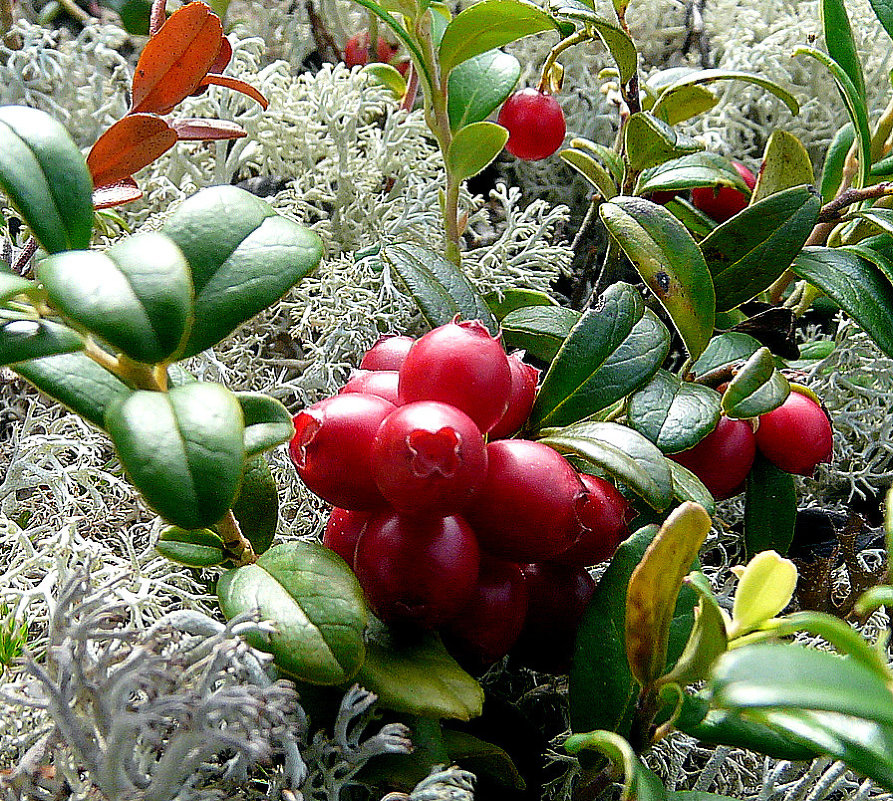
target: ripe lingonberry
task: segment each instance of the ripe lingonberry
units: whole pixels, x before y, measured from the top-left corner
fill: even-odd
[[[781,406],[760,417],[756,437],[756,444],[762,454],[777,467],[785,472],[810,476],[820,462],[830,462],[833,448],[833,432],[827,416],[820,406],[809,397],[793,390]]]
[[[369,509],[384,505],[385,501],[372,477],[370,461],[373,439],[381,423],[396,407],[385,399],[371,395],[355,393],[344,393],[325,399],[300,412],[294,419],[295,433],[289,448],[289,453],[300,477],[312,492],[337,507],[354,510]]]
[[[402,403],[425,400],[438,401],[455,406],[474,420],[482,433],[486,433],[502,416],[508,406],[511,388],[511,371],[506,354],[497,338],[492,337],[479,320],[449,323],[434,329],[423,336],[413,344],[399,372],[399,396]]]
[[[577,540],[582,530],[579,513],[587,498],[587,493],[577,473],[565,459],[552,449],[539,443],[517,439],[493,441],[487,445],[488,466],[486,479],[466,512],[483,550],[497,557],[514,561],[534,561],[551,559],[570,548]]]
[[[486,476],[487,460],[484,440],[474,421],[456,407],[434,401],[420,401],[400,406],[384,419],[373,441],[371,461],[372,474],[382,494],[398,512],[441,517],[459,512],[466,506]]]
[[[361,66],[367,64],[369,60],[370,35],[367,30],[349,37],[344,50],[344,62],[347,67]],[[398,49],[379,36],[377,43],[377,61],[388,63],[395,54]]]
[[[619,545],[629,534],[627,524],[631,511],[630,503],[611,483],[599,477],[580,473],[580,478],[584,486],[588,491],[588,498],[580,510],[580,518],[583,525],[583,532],[580,538],[571,548],[554,558],[554,561],[569,565],[582,566],[591,566],[610,558],[614,553]]]
[[[402,335],[398,336],[382,336],[362,357],[359,367],[364,370],[385,371],[399,371],[408,353],[415,341],[412,337]]]
[[[717,500],[729,498],[738,492],[752,467],[756,451],[754,434],[750,423],[722,416],[714,430],[690,449],[674,454],[669,457],[694,473]]]
[[[369,513],[336,508],[334,508],[330,514],[323,537],[323,545],[339,555],[352,567],[356,548],[356,544],[369,518]]]
[[[439,627],[457,615],[469,600],[476,586],[480,561],[479,548],[473,531],[465,520],[457,516],[442,518],[406,518],[387,510],[371,516],[357,543],[354,560],[355,573],[374,613],[387,622],[406,621],[427,629]]]
[[[540,371],[536,368],[527,364],[516,354],[510,354],[508,358],[511,375],[511,388],[508,408],[500,419],[489,432],[489,439],[494,440],[509,437],[516,433],[526,421],[532,408],[535,399],[538,379]]]
[[[518,158],[525,160],[538,160],[546,158],[556,152],[563,142],[566,132],[566,126],[563,111],[556,99],[533,88],[525,88],[511,95],[504,103],[498,117],[498,123],[508,130],[510,136],[504,149]]]
[[[374,395],[385,399],[397,405],[399,404],[398,387],[399,373],[395,370],[373,370],[361,369],[354,372],[338,393],[360,393]]]
[[[692,189],[691,196],[692,204],[720,224],[724,222],[747,207],[749,201],[748,196],[736,189],[726,186],[717,187],[701,187]],[[731,161],[733,166],[749,188],[753,189],[756,183],[756,177],[748,168],[739,162]]]

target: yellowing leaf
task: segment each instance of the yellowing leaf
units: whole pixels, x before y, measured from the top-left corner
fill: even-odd
[[[782,557],[773,550],[760,552],[752,558],[745,569],[734,571],[740,578],[733,605],[732,622],[727,636],[731,639],[753,630],[782,611],[790,601],[797,582],[797,571],[793,562]]]

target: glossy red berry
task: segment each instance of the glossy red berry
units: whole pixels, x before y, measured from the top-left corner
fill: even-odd
[[[325,399],[300,412],[294,419],[295,433],[289,447],[289,453],[300,477],[312,492],[337,507],[355,510],[369,509],[384,505],[385,501],[372,477],[370,460],[373,439],[381,423],[396,407],[381,397],[357,393],[344,393]]]
[[[477,534],[482,549],[492,555],[512,561],[526,562],[552,559],[572,546],[580,536],[581,528],[579,513],[587,498],[587,493],[577,473],[563,457],[547,446],[526,440],[509,439],[492,442],[487,445],[488,466],[486,479],[466,514]]]
[[[528,594],[525,580],[520,565],[483,556],[476,586],[469,601],[452,622],[447,625],[446,633],[452,651],[476,667],[484,667],[492,664],[504,656],[519,637],[527,614]]]
[[[424,628],[437,628],[456,616],[470,599],[477,583],[480,559],[476,538],[469,524],[462,517],[432,518],[404,518],[390,511],[381,511],[370,518],[357,544],[354,562],[356,575],[370,605],[376,615],[387,622],[406,621]]]
[[[399,395],[403,403],[425,400],[439,401],[455,406],[474,420],[481,432],[486,433],[502,416],[508,406],[511,388],[511,372],[507,357],[498,339],[491,336],[482,323],[476,320],[450,323],[434,329],[417,340],[410,350],[400,370]]]
[[[510,354],[508,358],[511,375],[511,388],[508,408],[500,419],[489,432],[490,440],[509,437],[518,432],[527,419],[533,406],[536,394],[537,384],[540,372],[537,368],[527,364],[516,354]]]
[[[747,207],[749,200],[748,196],[736,189],[726,186],[719,187],[701,187],[693,189],[691,193],[692,204],[720,224],[724,222]],[[732,161],[733,166],[749,188],[753,189],[756,183],[756,178],[752,172],[740,162]]]
[[[383,336],[364,354],[359,365],[361,369],[380,371],[398,371],[402,365],[408,353],[415,341],[412,337],[402,335],[398,336]]]
[[[813,474],[817,465],[822,462],[830,462],[833,448],[833,431],[827,416],[820,406],[808,396],[793,390],[781,406],[759,418],[759,424],[756,434],[756,444],[762,454],[777,467],[785,472],[808,476]]]
[[[612,556],[621,542],[629,535],[627,524],[631,514],[630,504],[618,490],[609,482],[599,477],[580,473],[580,478],[584,486],[588,491],[588,497],[580,510],[580,518],[583,525],[583,532],[578,541],[569,549],[556,557],[554,561],[564,564],[580,566],[591,566],[606,560]]]
[[[526,88],[512,94],[504,103],[498,117],[498,123],[508,130],[509,138],[505,147],[507,151],[518,158],[525,160],[538,160],[543,159],[555,153],[564,141],[566,130],[564,115],[561,107],[554,96],[545,94],[533,88]]]
[[[374,395],[385,399],[397,405],[399,404],[398,391],[398,381],[399,375],[396,370],[369,370],[361,369],[354,372],[338,393],[360,393]]]
[[[361,66],[367,64],[369,59],[370,33],[366,31],[354,35],[348,39],[344,51],[344,62],[347,67]],[[390,44],[384,38],[379,37],[377,43],[376,61],[388,63],[396,52],[397,48]]]
[[[334,508],[330,514],[323,537],[323,544],[343,558],[348,565],[353,566],[356,544],[369,518],[369,513],[336,508]]]
[[[729,498],[739,491],[752,466],[756,451],[755,437],[750,423],[743,420],[736,420],[722,416],[715,429],[692,448],[669,457],[694,473],[717,500]]]
[[[483,483],[487,470],[487,459],[484,440],[474,421],[456,407],[434,401],[420,401],[400,406],[384,419],[374,438],[371,461],[372,474],[382,494],[399,513],[442,517],[459,512],[468,504],[477,488]]]

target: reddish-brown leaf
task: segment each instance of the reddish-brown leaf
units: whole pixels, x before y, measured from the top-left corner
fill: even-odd
[[[110,127],[96,142],[88,155],[87,162],[95,187],[113,184],[132,175],[171,148],[177,141],[177,132],[161,118],[150,114],[129,114]]]
[[[155,36],[163,25],[166,19],[166,0],[153,0],[150,13],[149,36]]]
[[[215,74],[209,74],[201,80],[199,86],[206,86],[212,84],[226,87],[244,94],[250,97],[260,104],[263,109],[268,108],[268,102],[263,94],[249,84],[241,80],[227,76]]]
[[[224,36],[221,41],[220,49],[214,62],[209,69],[209,73],[213,73],[220,74],[229,64],[233,54],[232,47],[227,37]]]
[[[95,209],[102,209],[121,205],[141,198],[143,194],[132,177],[128,177],[119,181],[94,188],[92,195],[92,201]]]
[[[140,56],[133,79],[132,112],[168,113],[182,100],[197,88],[217,58],[223,36],[220,20],[204,3],[197,0],[177,10],[164,24],[155,36],[151,37]]]
[[[235,139],[245,137],[247,133],[235,123],[227,121],[196,118],[186,118],[184,119],[171,121],[171,126],[177,133],[179,140],[184,141],[203,141]]]

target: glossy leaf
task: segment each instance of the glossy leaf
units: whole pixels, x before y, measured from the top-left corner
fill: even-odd
[[[227,557],[223,541],[215,532],[208,529],[188,530],[173,525],[162,530],[155,547],[160,554],[174,562],[195,568],[204,568],[216,566],[224,563]]]
[[[129,114],[115,123],[103,133],[90,150],[86,161],[95,187],[105,187],[131,177],[135,173],[152,162],[172,147],[178,139],[178,132],[161,118],[153,114],[136,113]]]
[[[403,75],[394,67],[389,64],[378,62],[374,62],[363,67],[362,72],[370,77],[373,82],[388,89],[398,98],[402,98],[406,95],[407,84]]]
[[[373,618],[370,623],[367,648],[367,658],[356,677],[357,683],[379,696],[378,706],[400,712],[432,718],[445,718],[469,720],[480,715],[484,698],[483,689],[449,654],[437,634],[426,633],[414,638],[397,638],[381,623]]]
[[[611,175],[615,183],[619,184],[623,178],[623,162],[621,157],[613,150],[603,145],[581,137],[575,137],[570,140],[569,147],[580,150],[591,155],[599,161],[608,171]]]
[[[696,208],[687,200],[678,196],[665,203],[665,208],[687,228],[696,241],[700,241],[716,227],[716,223],[705,214]]]
[[[877,208],[868,208],[853,212],[853,216],[866,220],[872,223],[888,234],[893,234],[893,209]]]
[[[750,335],[738,332],[727,332],[714,337],[702,355],[692,366],[692,372],[699,377],[709,372],[745,361],[757,351],[761,346],[760,342]]]
[[[274,539],[277,527],[279,507],[277,484],[264,457],[260,455],[248,459],[244,469],[239,494],[232,506],[232,510],[243,534],[256,554],[261,554],[269,549]]]
[[[603,199],[608,200],[617,195],[619,190],[609,172],[595,159],[587,153],[572,148],[559,151],[560,158],[572,167],[590,182],[599,193]]]
[[[666,460],[670,469],[673,485],[673,497],[680,502],[691,501],[704,507],[708,514],[712,516],[715,512],[715,503],[714,498],[697,476],[679,463],[672,460]]]
[[[660,105],[658,111],[658,118],[670,125],[676,125],[713,108],[718,102],[717,96],[702,86],[693,85],[681,87],[669,95]]]
[[[49,300],[69,318],[109,343],[112,347],[137,361],[152,363],[164,361],[178,352],[192,321],[192,287],[188,267],[181,251],[172,240],[160,233],[144,233],[130,236],[103,253],[95,251],[73,251],[55,255],[41,261],[37,273],[46,289]]]
[[[451,762],[461,765],[480,778],[485,778],[497,784],[514,790],[523,791],[526,786],[524,780],[509,754],[499,746],[463,732],[444,729],[442,735]]]
[[[510,94],[520,78],[521,67],[516,57],[494,48],[462,63],[451,72],[448,81],[448,111],[451,129],[454,133],[467,125],[485,120]]]
[[[700,243],[701,250],[712,275],[716,294],[716,307],[718,311],[727,311],[750,299],[771,285],[790,265],[811,233],[822,205],[818,192],[812,186],[800,186],[781,191],[753,204],[718,227]]]
[[[580,313],[562,306],[529,306],[510,311],[502,321],[502,334],[507,346],[522,349],[545,362],[551,362],[572,329],[580,321]]]
[[[500,323],[510,312],[527,307],[542,306],[558,307],[557,302],[549,295],[541,291],[519,288],[511,288],[504,290],[487,293],[484,298],[489,308]]]
[[[552,18],[538,7],[522,0],[482,0],[458,14],[447,27],[439,48],[439,58],[442,75],[447,75],[452,69],[468,59],[536,33],[558,28]]]
[[[667,801],[667,792],[659,778],[639,760],[630,744],[623,738],[610,731],[593,731],[585,734],[573,734],[565,742],[565,749],[572,755],[577,754],[584,749],[593,749],[608,757],[612,762],[623,767],[624,783],[620,801]]]
[[[205,528],[219,521],[235,501],[239,490],[245,459],[243,440],[244,431],[241,409],[233,393],[218,384],[196,382],[173,388],[167,393],[139,390],[112,404],[105,414],[105,425],[114,443],[119,457],[130,478],[152,508],[169,522],[186,529]]]
[[[794,476],[782,471],[758,453],[747,479],[744,524],[744,541],[748,556],[770,549],[783,554],[787,553],[793,538],[797,509],[797,497]]]
[[[456,180],[464,180],[477,174],[489,165],[502,150],[509,138],[509,131],[502,126],[488,121],[470,123],[457,131],[450,144],[446,159],[447,167]]]
[[[703,186],[728,186],[743,192],[749,191],[743,180],[728,160],[714,153],[699,152],[677,158],[657,165],[643,172],[636,187],[636,194],[643,195],[660,191],[680,191]]]
[[[294,433],[292,417],[283,404],[270,396],[259,393],[239,392],[236,396],[244,415],[245,435],[244,441],[246,456],[251,457],[273,448],[290,440]]]
[[[670,316],[692,358],[697,359],[707,346],[713,331],[715,316],[715,297],[712,279],[701,251],[683,225],[666,209],[641,198],[619,197],[601,205],[600,214],[610,234],[618,243]]]
[[[855,139],[855,129],[852,122],[848,122],[836,132],[826,152],[820,185],[823,202],[827,203],[835,197],[841,184],[844,165],[850,149]]]
[[[882,249],[876,249],[870,245],[871,240],[876,240],[878,237],[869,237],[853,245],[846,245],[839,248],[839,250],[855,255],[867,261],[875,266],[889,281],[893,282],[893,259],[886,248]]]
[[[732,379],[722,396],[722,412],[730,417],[740,419],[754,418],[773,410],[782,404],[790,392],[789,383],[782,373],[776,369],[775,360],[768,348],[762,347],[751,356]]]
[[[627,411],[629,424],[655,444],[665,453],[676,453],[692,447],[714,429],[720,414],[720,395],[715,390],[702,385],[683,381],[669,371],[659,370],[652,380],[630,397]]]
[[[10,271],[6,272],[6,266],[4,262],[0,262],[0,306],[13,298],[20,295],[34,298],[39,297],[40,293],[39,285],[35,282],[15,274]]]
[[[92,195],[92,201],[95,209],[100,210],[109,208],[138,200],[143,196],[143,192],[132,178],[126,178],[111,184],[95,188]]]
[[[1,106],[0,111],[0,192],[5,193],[44,250],[49,253],[88,248],[92,234],[93,210],[91,199],[92,183],[83,157],[66,130],[55,120],[44,112],[22,106]]]
[[[752,557],[745,567],[738,566],[732,569],[738,577],[728,637],[734,638],[759,628],[775,618],[791,601],[798,577],[797,569],[793,562],[783,558],[775,550],[765,550]]]
[[[669,333],[652,312],[646,313],[641,297],[632,286],[621,282],[610,286],[600,298],[597,308],[585,312],[562,344],[543,380],[530,416],[530,426],[535,429],[569,424],[595,413],[644,384],[656,371],[668,353],[670,341]]]
[[[198,118],[185,118],[171,121],[171,126],[175,132],[179,141],[217,141],[243,138],[248,135],[238,124],[224,120],[213,120]]]
[[[812,186],[815,182],[811,160],[806,149],[798,138],[789,132],[779,129],[772,132],[767,143],[763,156],[763,160],[751,198],[751,205],[784,190],[803,185]]]
[[[414,244],[389,245],[381,250],[381,257],[394,271],[408,293],[418,304],[422,314],[432,327],[449,323],[457,313],[464,319],[479,319],[494,335],[499,328],[486,302],[459,268],[440,254]]]
[[[877,18],[889,36],[893,37],[893,0],[869,0]]]
[[[276,665],[290,676],[312,684],[332,685],[346,683],[356,675],[366,656],[364,636],[368,615],[362,591],[352,571],[340,557],[319,543],[306,541],[294,541],[276,546],[260,556],[256,563],[231,570],[223,574],[218,581],[217,592],[221,610],[228,619],[241,613],[258,609],[262,619],[271,621],[276,626],[272,633],[252,632],[245,637],[254,647],[273,654]]]
[[[624,128],[625,143],[627,156],[631,169],[637,172],[662,163],[668,160],[703,150],[703,146],[695,140],[678,132],[658,118],[646,112],[637,112],[630,116]]]
[[[846,73],[861,99],[865,102],[866,92],[861,62],[858,54],[844,0],[822,0],[819,4],[820,17],[826,46],[830,56]]]
[[[214,345],[238,326],[283,296],[289,288],[316,268],[322,256],[322,242],[315,233],[275,213],[266,202],[245,191],[232,186],[217,186],[200,191],[182,203],[169,218],[162,231],[180,247],[189,265],[195,290],[194,324],[181,356],[188,357]]]
[[[20,319],[7,321],[0,318],[0,366],[60,354],[75,352],[83,349],[85,344],[82,336],[66,326],[49,320]]]
[[[574,454],[595,465],[642,497],[649,505],[658,510],[666,509],[672,501],[672,478],[667,460],[651,442],[633,429],[611,422],[594,422],[584,421],[559,429],[549,429],[539,441],[564,454]]]
[[[853,317],[877,344],[886,355],[893,356],[893,328],[889,325],[893,315],[893,286],[874,266],[857,256],[840,250],[818,247],[806,247],[793,261],[792,270],[800,277],[817,286]]]

